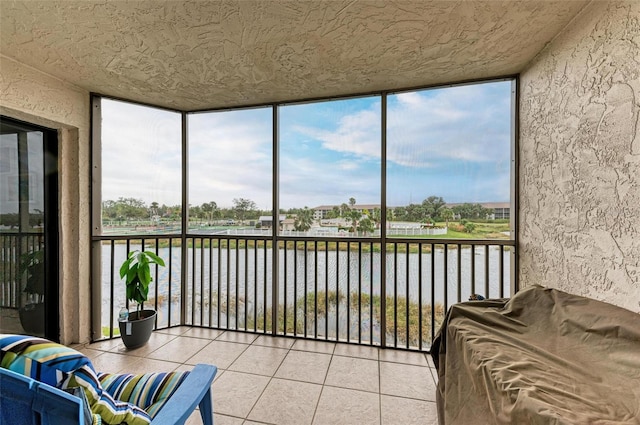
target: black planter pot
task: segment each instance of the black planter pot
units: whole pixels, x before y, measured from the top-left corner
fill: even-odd
[[[155,310],[143,310],[140,312],[136,311],[129,313],[129,320],[119,322],[120,333],[124,344],[128,349],[137,348],[147,343],[153,330],[157,313]]]
[[[20,321],[25,333],[36,336],[43,336],[44,334],[45,320],[44,303],[31,303],[18,310],[19,312]]]

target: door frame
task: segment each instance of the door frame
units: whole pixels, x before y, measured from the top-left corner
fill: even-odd
[[[43,223],[44,227],[45,271],[45,313],[44,333],[46,338],[58,342],[60,338],[60,278],[59,267],[60,261],[59,202],[59,162],[58,158],[59,146],[58,130],[0,115],[0,121],[27,132],[41,132],[43,136],[43,160],[44,218]]]

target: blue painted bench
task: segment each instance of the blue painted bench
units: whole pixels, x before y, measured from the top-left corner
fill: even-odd
[[[0,367],[0,425],[59,425],[84,424],[87,417],[82,399],[59,389],[6,369]],[[184,424],[194,410],[198,405],[204,425],[213,425],[213,409],[211,389],[211,385],[217,372],[216,366],[204,364],[198,364],[165,404],[152,421],[152,425],[169,425]]]

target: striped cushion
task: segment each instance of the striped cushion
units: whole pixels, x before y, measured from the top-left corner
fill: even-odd
[[[77,351],[59,344],[40,338],[21,335],[10,335],[0,334],[0,366],[4,367],[50,385],[63,389],[81,387],[84,391],[91,410],[94,415],[94,424],[104,423],[109,424],[148,425],[151,420],[150,416],[140,407],[116,400],[107,392],[102,389],[96,373],[89,359]]]
[[[62,382],[66,380],[71,373],[84,366],[91,365],[90,360],[77,351],[59,344],[54,343],[45,339],[20,335],[8,335],[0,334],[0,366],[11,370],[58,388]]]
[[[140,375],[124,374],[110,374],[102,373],[98,375],[102,388],[114,398],[134,404],[142,408],[153,418],[158,412],[190,372],[171,372],[169,373],[149,373]]]
[[[129,425],[148,425],[151,420],[150,416],[140,407],[122,400],[119,400],[103,389],[96,373],[92,367],[84,366],[73,373],[67,382],[63,383],[63,387],[73,387],[78,386],[83,388],[87,397],[92,412],[100,416],[103,423],[110,424],[118,424],[125,423]]]

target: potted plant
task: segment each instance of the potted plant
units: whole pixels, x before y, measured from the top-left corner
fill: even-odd
[[[126,289],[126,297],[128,301],[137,303],[137,309],[129,314],[127,318],[119,321],[120,332],[124,344],[129,349],[138,347],[146,344],[149,339],[155,323],[156,311],[152,309],[144,310],[143,302],[147,301],[149,285],[152,280],[151,272],[150,268],[153,263],[159,266],[165,266],[164,260],[151,251],[145,251],[135,250],[130,252],[127,258],[123,263],[120,269],[120,277],[125,279]]]
[[[26,294],[26,304],[19,309],[19,315],[21,324],[25,332],[34,335],[44,335],[44,318],[45,272],[44,251],[40,249],[25,253],[21,256],[20,267],[21,274],[26,274],[26,281],[22,292]]]

